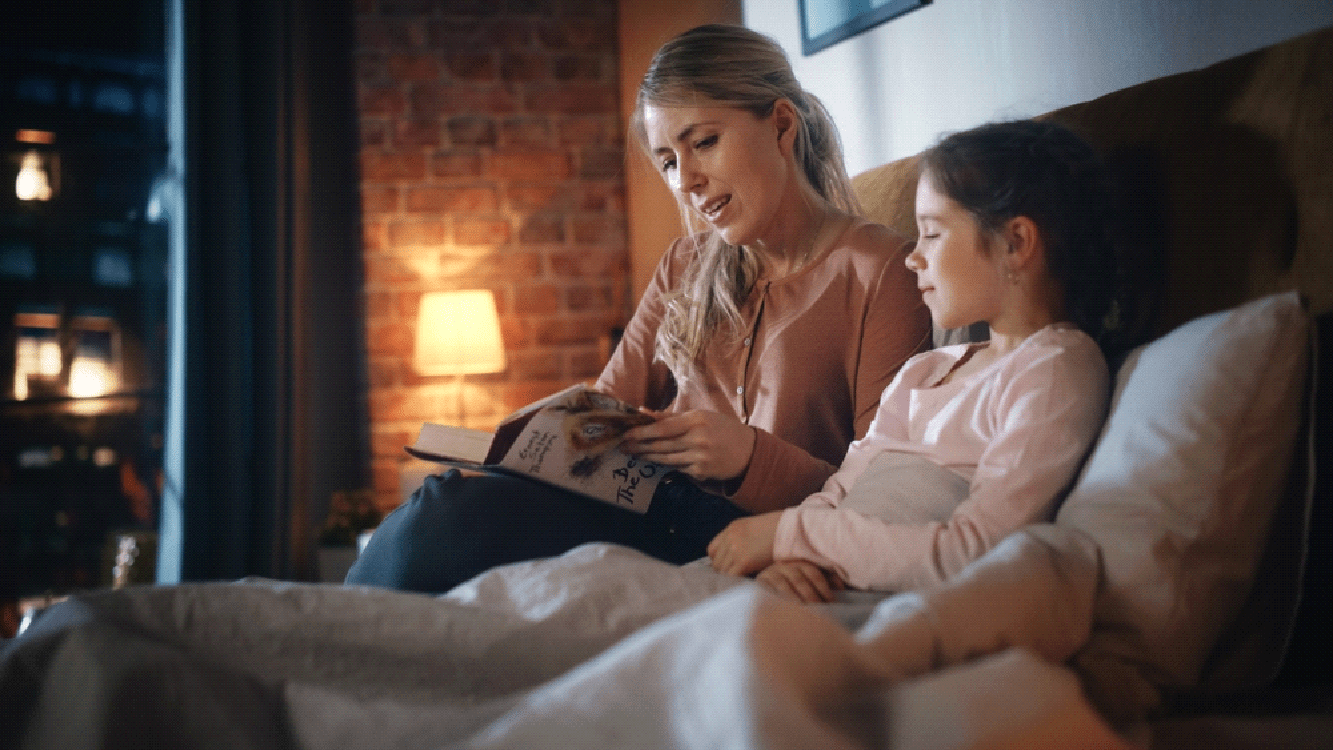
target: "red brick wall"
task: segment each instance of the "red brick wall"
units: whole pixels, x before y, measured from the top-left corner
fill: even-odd
[[[460,422],[453,377],[419,377],[411,367],[415,325],[422,292],[487,287],[496,294],[509,363],[506,373],[467,377],[464,410],[468,426],[489,428],[510,411],[576,381],[595,378],[604,362],[606,332],[625,321],[632,309],[625,222],[624,127],[619,114],[615,0],[357,0],[356,64],[359,106],[371,413],[377,502],[386,509],[397,503],[398,468],[422,421]]]

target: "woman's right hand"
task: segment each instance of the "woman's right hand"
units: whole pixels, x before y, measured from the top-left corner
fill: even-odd
[[[696,410],[677,414],[648,412],[659,418],[654,423],[632,429],[625,434],[620,447],[628,454],[678,470],[696,480],[732,480],[742,476],[750,462],[756,440],[754,429],[733,417],[716,412]]]
[[[845,582],[834,572],[825,570],[807,560],[799,559],[782,559],[774,562],[759,573],[757,580],[779,595],[789,599],[805,603],[826,603],[834,600],[836,592],[846,588]]]

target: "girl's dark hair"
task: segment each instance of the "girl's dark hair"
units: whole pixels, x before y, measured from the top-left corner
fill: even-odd
[[[984,231],[997,232],[1009,220],[1023,215],[1037,225],[1045,244],[1048,273],[1062,286],[1066,316],[1106,348],[1118,326],[1120,274],[1111,234],[1113,202],[1106,169],[1096,150],[1068,128],[1050,121],[1021,120],[995,123],[948,135],[920,156],[920,173],[929,176],[935,187],[969,212]]]

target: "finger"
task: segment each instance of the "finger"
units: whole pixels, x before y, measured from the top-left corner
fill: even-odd
[[[806,582],[810,589],[820,602],[828,602],[833,600],[834,595],[822,570],[813,566],[802,566],[799,570],[802,580]]]

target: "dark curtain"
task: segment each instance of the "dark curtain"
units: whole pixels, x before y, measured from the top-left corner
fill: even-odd
[[[183,0],[187,219],[187,286],[183,580],[233,579],[247,574],[298,580],[312,577],[314,540],[333,491],[369,486],[369,448],[364,345],[356,121],[352,63],[353,13],[351,0]]]

